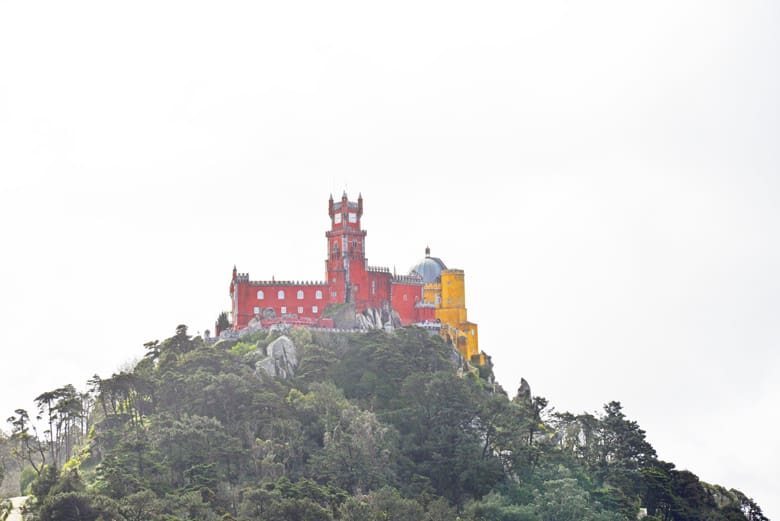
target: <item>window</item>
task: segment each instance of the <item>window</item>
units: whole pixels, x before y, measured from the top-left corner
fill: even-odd
[[[281,314],[283,315],[287,313],[287,308],[286,306],[282,306],[281,309]]]
[[[335,298],[336,296],[337,298],[337,293],[336,291],[332,291],[331,294],[331,296]]]
[[[356,213],[350,212],[348,215],[348,222],[351,223],[356,223],[357,221],[357,217]]]
[[[373,280],[371,282],[371,290],[372,294],[376,295],[376,282],[377,281]]]
[[[297,299],[300,300],[304,298],[304,292],[302,290],[298,290],[297,295]]]
[[[317,290],[315,293],[315,299],[321,300],[322,298],[322,292],[321,290]]]
[[[256,315],[260,314],[260,308],[258,307],[254,307],[253,310],[254,314]]]
[[[261,290],[260,289],[257,293],[257,299],[259,300],[263,300],[264,298],[264,292]]]
[[[357,240],[353,240],[352,243],[353,250],[354,249],[358,248],[357,247]]]
[[[283,290],[279,290],[277,296],[277,297],[279,300],[283,300],[285,298],[285,294]]]
[[[406,302],[408,301],[408,296],[409,295],[405,294],[403,296],[403,301]]]
[[[301,314],[303,313],[303,309],[305,309],[301,306],[300,305],[297,309],[297,311],[300,315]]]
[[[318,306],[313,306],[312,309],[312,313],[317,314],[318,312]]]

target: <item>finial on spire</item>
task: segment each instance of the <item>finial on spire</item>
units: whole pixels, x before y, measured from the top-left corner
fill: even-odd
[[[427,245],[425,251],[426,257],[430,257],[430,247],[428,246]]]
[[[333,196],[331,192],[329,199],[331,201],[333,201]]]

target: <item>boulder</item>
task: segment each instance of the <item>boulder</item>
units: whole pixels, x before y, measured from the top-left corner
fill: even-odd
[[[287,336],[282,336],[267,346],[267,357],[256,362],[255,367],[255,373],[264,372],[270,376],[286,379],[294,376],[295,372],[299,363],[297,351],[293,342]]]
[[[531,391],[530,386],[527,381],[523,378],[521,378],[521,382],[517,394],[516,400],[520,402],[531,403],[532,399]]]

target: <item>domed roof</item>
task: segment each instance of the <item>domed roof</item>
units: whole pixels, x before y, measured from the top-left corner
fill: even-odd
[[[426,257],[410,269],[410,274],[417,273],[422,277],[425,283],[431,283],[440,282],[441,278],[441,271],[447,269],[446,266],[440,258],[430,256],[430,248],[426,247]]]

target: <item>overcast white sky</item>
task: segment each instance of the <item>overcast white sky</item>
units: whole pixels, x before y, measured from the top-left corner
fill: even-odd
[[[143,342],[167,337],[183,322],[195,333],[212,328],[218,312],[229,307],[228,284],[233,263],[254,278],[323,279],[328,194],[364,194],[369,262],[404,271],[423,255],[426,244],[450,266],[466,270],[469,316],[480,325],[481,347],[493,357],[499,382],[513,395],[522,375],[559,410],[594,412],[614,399],[644,428],[660,456],[710,481],[740,489],[756,499],[770,518],[780,514],[776,493],[780,464],[779,372],[780,250],[780,7],[773,1],[409,2],[24,2],[0,0],[0,177],[2,372],[0,415],[3,419],[44,391],[69,383],[82,386],[94,372],[107,376],[143,352]]]

